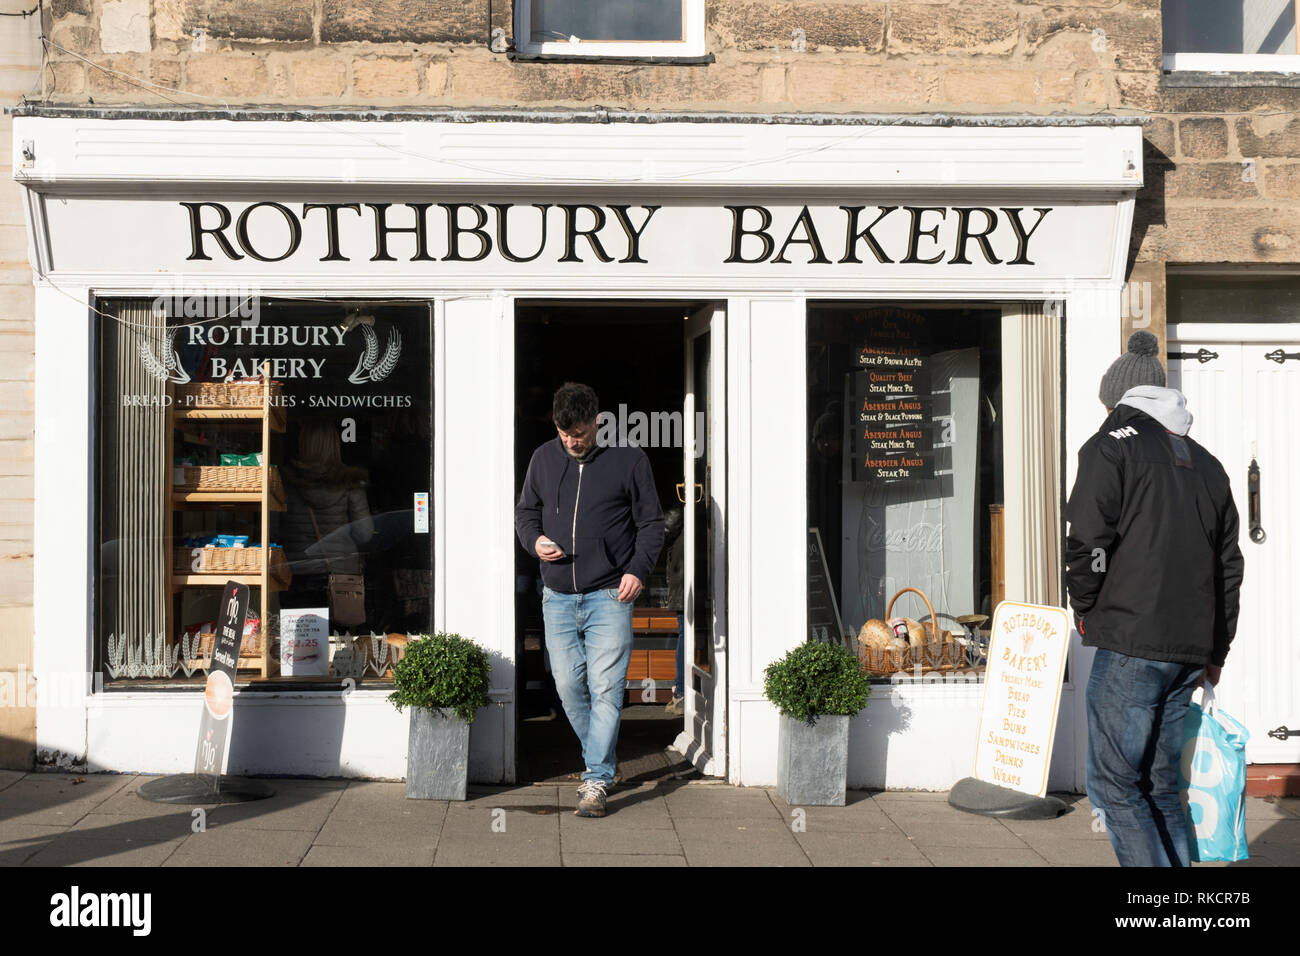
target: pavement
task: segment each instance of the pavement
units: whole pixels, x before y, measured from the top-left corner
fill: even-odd
[[[276,792],[270,799],[237,805],[188,807],[148,802],[134,792],[148,775],[30,773],[0,770],[0,866],[679,866],[1115,866],[1107,835],[1096,830],[1086,797],[1059,793],[1070,811],[1051,821],[994,820],[949,808],[944,792],[850,791],[846,807],[789,807],[772,788],[742,788],[704,780],[667,780],[616,787],[610,794],[609,815],[600,819],[576,818],[576,783],[471,788],[466,802],[406,800],[403,782],[287,778],[268,780]],[[1249,798],[1246,825],[1252,858],[1232,866],[1300,866],[1300,798]]]

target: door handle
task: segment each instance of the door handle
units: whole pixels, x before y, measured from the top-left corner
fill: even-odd
[[[679,502],[683,504],[686,504],[685,491],[685,482],[676,483],[676,492]],[[695,503],[699,503],[703,500],[704,492],[704,487],[702,483],[695,483]]]
[[[1248,505],[1249,537],[1256,544],[1264,543],[1266,534],[1261,525],[1261,508],[1260,493],[1261,481],[1260,470],[1256,460],[1253,457],[1248,469],[1247,487],[1248,491]]]
[[[1287,359],[1300,359],[1300,352],[1292,353],[1286,353],[1280,347],[1271,352],[1264,355],[1265,360],[1271,360],[1279,364],[1283,364]]]

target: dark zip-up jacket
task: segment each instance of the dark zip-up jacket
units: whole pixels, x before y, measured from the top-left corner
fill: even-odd
[[[663,545],[664,519],[647,456],[639,447],[595,447],[581,463],[569,454],[558,436],[539,447],[532,455],[515,513],[516,530],[521,545],[531,555],[538,537],[544,535],[563,549],[566,557],[554,562],[540,561],[543,583],[552,590],[567,593],[585,593],[599,589],[618,587],[624,573],[633,574],[646,586]]]
[[[1239,522],[1227,475],[1219,461],[1191,438],[1171,434],[1162,424],[1137,408],[1120,404],[1080,450],[1077,477],[1067,508],[1069,527],[1065,545],[1067,589],[1085,644],[1145,659],[1199,665],[1222,665],[1236,629],[1244,561],[1238,544]]]

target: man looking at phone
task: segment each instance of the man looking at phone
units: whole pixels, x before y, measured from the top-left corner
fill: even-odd
[[[579,789],[578,816],[602,816],[616,767],[616,746],[632,644],[632,608],[659,556],[664,536],[664,520],[648,458],[639,447],[602,447],[597,441],[598,398],[588,385],[567,382],[554,394],[552,414],[558,437],[541,445],[532,455],[516,510],[516,530],[521,545],[541,560],[546,645],[561,702],[580,743],[586,767]]]

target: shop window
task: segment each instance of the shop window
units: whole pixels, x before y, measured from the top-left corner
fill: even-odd
[[[704,54],[704,0],[610,0],[596,4],[585,0],[516,0],[516,44],[522,54],[547,56],[672,57],[692,57]]]
[[[205,676],[222,587],[231,579],[249,584],[251,597],[239,661],[239,678],[387,679],[410,634],[428,633],[432,624],[431,312],[426,304],[344,304],[215,296],[172,296],[101,301],[96,367],[96,656],[106,684],[197,682]]]
[[[910,619],[916,635],[928,638],[923,625],[938,621],[923,649],[912,649],[913,635],[903,630],[888,654],[876,643],[868,669],[882,676],[943,672],[957,679],[976,679],[985,664],[982,651],[994,607],[1003,599],[1051,603],[1059,601],[1059,321],[1037,309],[820,304],[808,309],[809,640],[844,640],[857,651],[859,635],[898,619]]]
[[[1162,5],[1164,62],[1166,70],[1300,72],[1300,50],[1297,46],[1296,15],[1294,0],[1166,0]]]

